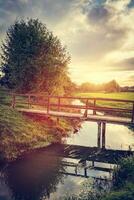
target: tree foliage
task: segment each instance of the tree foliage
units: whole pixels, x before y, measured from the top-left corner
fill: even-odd
[[[101,91],[106,92],[119,92],[120,90],[120,85],[114,80],[111,81],[107,83],[99,84],[90,83],[88,82],[82,83],[79,87],[79,91],[82,92],[101,92],[99,91],[103,92]]]
[[[2,69],[4,76],[1,81],[10,88],[23,92],[36,91],[41,91],[48,92],[49,94],[58,92],[63,93],[64,91],[64,87],[66,84],[66,80],[68,76],[68,70],[67,66],[70,60],[68,53],[66,52],[66,48],[62,46],[60,40],[56,37],[47,29],[46,25],[42,24],[38,19],[31,19],[26,21],[22,20],[16,21],[8,30],[6,39],[2,47]]]
[[[118,83],[114,80],[111,81],[104,85],[105,91],[108,92],[119,92],[120,91],[120,87]]]

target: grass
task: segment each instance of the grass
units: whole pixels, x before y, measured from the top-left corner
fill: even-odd
[[[85,97],[89,97],[104,98],[108,98],[119,99],[130,100],[134,100],[134,92],[125,92],[111,93],[107,93],[100,92],[96,93],[77,93],[76,96]]]
[[[78,97],[82,97],[93,98],[91,97],[100,98],[106,98],[117,99],[130,100],[134,101],[134,92],[125,92],[111,93],[107,93],[100,92],[96,93],[77,93],[76,96]],[[132,104],[130,103],[114,102],[110,101],[106,101],[100,100],[102,101],[97,101],[97,105],[100,106],[104,106],[114,108],[121,108],[132,109]]]
[[[42,127],[40,127],[38,123],[35,123],[28,119],[27,119],[19,113],[14,110],[7,107],[8,106],[2,106],[1,104],[0,109],[0,145],[1,157],[8,160],[14,159],[16,157],[26,149],[30,149],[34,144],[35,147],[38,139],[39,141],[39,137],[43,142],[44,140],[44,145],[46,145],[49,143],[49,139],[46,134],[46,130],[42,129]]]
[[[68,122],[64,120],[59,120],[61,121],[57,124],[56,120],[52,118],[48,119],[42,118],[35,118],[31,116],[25,116],[12,109],[7,106],[3,105],[0,105],[0,154],[1,158],[0,161],[7,160],[9,161],[14,159],[24,152],[28,150],[37,148],[44,147],[50,144],[50,143],[61,142],[62,137],[64,136],[71,126],[71,123]]]

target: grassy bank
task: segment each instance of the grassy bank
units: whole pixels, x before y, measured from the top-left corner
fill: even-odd
[[[61,119],[57,123],[57,119],[52,117],[43,117],[39,116],[35,117],[34,115],[24,115],[11,108],[11,104],[12,98],[10,94],[11,91],[4,88],[0,87],[0,161],[7,160],[9,161],[14,159],[24,152],[33,149],[37,148],[44,147],[52,143],[59,142],[61,142],[63,136],[67,135],[69,130],[73,128],[73,122],[70,120]],[[26,99],[22,98],[23,102]],[[25,106],[22,103],[21,107]]]
[[[25,116],[12,109],[7,106],[3,105],[0,105],[0,155],[1,161],[6,160],[10,161],[14,159],[25,151],[29,151],[28,150],[46,146],[50,144],[51,143],[60,142],[62,138],[71,127],[71,123],[66,121],[62,119],[58,124],[55,119],[51,118],[36,118],[36,119],[32,116]]]

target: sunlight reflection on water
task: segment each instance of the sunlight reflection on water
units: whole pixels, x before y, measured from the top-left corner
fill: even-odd
[[[122,125],[108,124],[106,126],[106,148],[111,149],[121,149],[128,150],[130,145],[134,150],[134,132],[127,127]],[[72,132],[71,137],[66,138],[68,139],[66,140],[68,144],[82,145],[85,146],[97,146],[97,123],[95,122],[83,122],[81,127],[79,131],[75,134],[73,133]]]

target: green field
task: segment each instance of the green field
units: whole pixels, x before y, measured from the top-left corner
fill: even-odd
[[[108,98],[119,99],[130,100],[134,100],[134,92],[125,92],[111,93],[105,93],[100,92],[96,93],[77,93],[76,96],[83,97],[89,97],[104,98]]]
[[[79,97],[83,97],[94,98],[92,97],[98,98],[102,98],[117,99],[126,100],[130,100],[134,101],[134,92],[127,92],[111,93],[103,93],[97,92],[99,93],[77,93],[76,96]],[[113,108],[117,108],[132,109],[133,105],[132,103],[124,103],[120,102],[108,101],[98,100],[97,102],[97,106],[100,106]],[[92,101],[91,102],[92,104]]]

